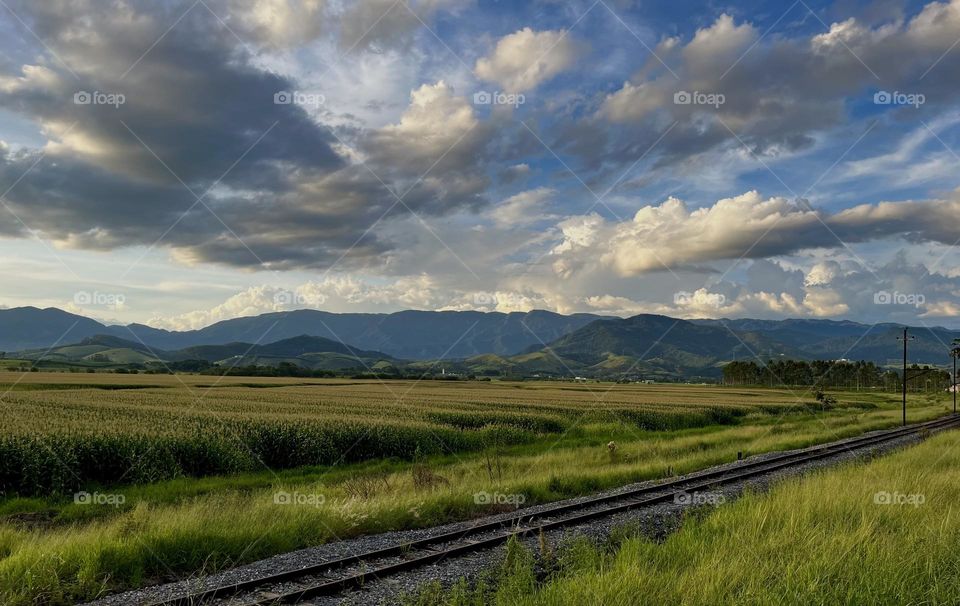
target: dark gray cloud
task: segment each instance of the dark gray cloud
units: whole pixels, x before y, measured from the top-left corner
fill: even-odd
[[[11,7],[44,42],[38,63],[9,69],[0,76],[0,106],[34,121],[50,139],[45,151],[0,151],[0,185],[18,183],[6,202],[28,227],[66,246],[100,249],[160,243],[182,260],[285,269],[328,266],[342,259],[343,267],[375,262],[391,245],[368,230],[380,219],[407,212],[391,192],[409,191],[403,202],[409,208],[429,215],[482,206],[487,181],[476,159],[485,144],[471,107],[442,83],[422,87],[423,103],[414,103],[399,124],[377,130],[347,129],[337,135],[315,118],[324,91],[299,91],[295,81],[254,65],[258,45],[273,47],[314,37],[323,29],[315,21],[328,7],[316,1],[283,2],[282,18],[263,21],[256,10],[265,8],[245,0],[210,2],[209,7],[187,3],[53,1],[48,3],[14,2]],[[346,145],[367,151],[366,167],[345,152]],[[25,236],[22,225],[4,222],[5,234]],[[280,92],[314,96],[278,104]]]

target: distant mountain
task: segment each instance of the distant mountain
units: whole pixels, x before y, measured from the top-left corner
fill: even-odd
[[[903,327],[892,324],[866,325],[846,321],[812,320],[703,320],[685,321],[657,315],[640,315],[629,318],[598,320],[549,344],[542,352],[563,361],[570,371],[592,376],[604,375],[613,376],[626,372],[639,375],[702,376],[718,376],[724,363],[737,359],[765,361],[771,359],[848,359],[872,361],[880,365],[897,364],[900,360],[900,346],[897,341]],[[911,335],[917,338],[910,343],[909,359],[911,363],[946,364],[948,346],[960,333],[942,328],[911,328]]]
[[[721,364],[737,358],[752,357],[752,352],[770,351],[795,357],[801,352],[754,332],[736,332],[727,328],[671,318],[665,316],[644,314],[625,319],[612,319],[598,320],[551,343],[543,351],[566,361],[572,368],[590,374],[614,374],[626,372],[678,375],[718,375]]]
[[[154,328],[140,324],[125,326],[106,326],[93,320],[55,309],[19,308],[0,311],[0,350],[16,351],[70,343],[98,335],[110,335],[133,341],[141,341],[151,348],[159,350],[177,350],[195,346],[274,342],[304,335],[322,337],[363,349],[381,351],[398,358],[413,359],[461,358],[488,353],[511,356],[533,345],[542,345],[602,317],[590,314],[562,315],[545,311],[533,311],[524,313],[404,311],[390,314],[333,313],[313,310],[271,313],[222,321],[202,329],[178,332]]]
[[[748,319],[703,319],[691,321],[697,324],[730,329],[738,333],[755,333],[767,336],[785,345],[802,347],[818,343],[828,338],[849,337],[860,337],[869,326],[857,322],[809,319],[762,320]]]
[[[627,374],[655,377],[716,376],[724,363],[736,359],[861,359],[892,366],[899,361],[900,347],[896,340],[903,328],[894,324],[867,325],[849,321],[807,319],[769,320],[739,319],[679,320],[659,315],[640,315],[625,319],[581,314],[566,316],[544,311],[513,313],[403,311],[391,314],[339,314],[310,310],[267,314],[224,321],[199,330],[179,332],[157,329],[141,325],[109,326],[56,309],[20,308],[0,311],[0,350],[24,352],[35,358],[53,346],[44,359],[90,363],[144,363],[155,360],[198,360],[250,364],[275,364],[286,361],[317,368],[353,368],[359,359],[372,366],[379,363],[417,370],[438,369],[482,375],[549,375],[620,376]],[[911,328],[910,362],[945,364],[948,345],[960,332],[939,328]]]
[[[567,316],[545,311],[534,311],[523,313],[432,311],[405,311],[389,314],[334,313],[312,310],[297,310],[226,320],[198,330],[179,332],[166,331],[135,324],[127,327],[119,327],[115,334],[131,331],[148,344],[163,349],[180,349],[192,346],[244,342],[253,343],[286,339],[302,335],[311,335],[344,342],[363,349],[381,351],[402,359],[462,358],[489,353],[512,355],[536,344],[542,345],[602,317],[590,314],[575,314]]]
[[[106,327],[97,321],[54,308],[40,309],[33,307],[16,308],[0,310],[0,350],[15,351],[34,348],[49,347],[60,344],[75,343],[85,338],[106,332]]]
[[[903,326],[891,323],[867,325],[854,322],[812,319],[762,320],[741,319],[737,320],[693,320],[697,324],[719,327],[725,326],[739,334],[752,332],[784,347],[793,348],[795,357],[810,359],[835,359],[868,360],[879,364],[896,363],[903,359],[895,340],[902,335]],[[960,338],[960,331],[937,327],[910,327],[910,335],[917,338],[909,343],[909,354],[911,362],[941,364],[953,339]],[[760,355],[777,355],[772,352],[757,351]]]
[[[902,336],[902,326],[886,324],[866,328],[862,334],[827,339],[806,348],[809,358],[834,358],[861,359],[874,361],[880,364],[899,364],[902,359],[901,345],[897,343],[897,338]],[[910,335],[916,338],[909,343],[909,359],[911,363],[944,364],[948,349],[953,339],[960,337],[960,331],[952,331],[938,327],[922,327],[910,329]]]

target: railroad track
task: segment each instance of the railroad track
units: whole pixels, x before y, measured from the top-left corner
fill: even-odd
[[[307,566],[302,568],[242,581],[195,593],[153,602],[149,606],[199,606],[229,600],[230,604],[249,606],[297,603],[311,598],[332,595],[348,589],[358,588],[368,582],[432,564],[450,558],[500,545],[515,537],[521,538],[532,534],[580,524],[633,509],[638,509],[675,500],[678,494],[712,490],[720,486],[736,483],[776,471],[927,431],[951,428],[960,425],[960,416],[951,416],[882,433],[814,447],[798,452],[779,455],[722,469],[707,471],[616,494],[599,496],[545,507],[534,513],[518,511],[515,515],[494,521],[480,521],[467,528]]]

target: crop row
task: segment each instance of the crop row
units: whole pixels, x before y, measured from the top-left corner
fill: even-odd
[[[85,486],[151,482],[173,478],[344,463],[383,458],[411,459],[417,456],[460,452],[528,442],[540,436],[559,434],[582,422],[617,423],[642,430],[671,430],[734,423],[747,414],[777,414],[798,407],[781,397],[766,401],[717,392],[717,403],[702,394],[703,403],[683,396],[678,402],[658,401],[648,391],[617,389],[597,394],[561,389],[529,389],[524,386],[447,386],[362,383],[280,387],[260,389],[238,386],[153,386],[132,390],[38,386],[6,395],[0,406],[5,421],[0,429],[0,495],[68,494]]]

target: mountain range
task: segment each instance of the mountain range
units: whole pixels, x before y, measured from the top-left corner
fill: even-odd
[[[404,311],[388,314],[335,313],[313,310],[270,313],[221,321],[198,330],[170,331],[139,324],[123,326],[108,325],[54,308],[22,307],[0,311],[0,350],[15,351],[72,343],[98,335],[108,335],[139,342],[157,350],[174,350],[203,345],[224,345],[230,343],[268,343],[305,335],[322,337],[363,349],[381,351],[398,358],[409,359],[461,358],[488,353],[510,355],[535,345],[542,346],[603,316],[588,314],[563,315],[545,311],[507,313],[464,311]]]
[[[512,313],[403,311],[392,314],[344,314],[307,310],[232,319],[198,330],[180,332],[157,329],[142,325],[110,326],[57,309],[20,308],[0,311],[0,346],[15,357],[71,364],[154,364],[197,360],[234,366],[293,364],[316,370],[380,370],[388,367],[402,371],[421,372],[431,370],[492,376],[572,376],[648,378],[717,377],[725,363],[733,360],[802,359],[862,359],[886,366],[899,365],[902,349],[897,339],[904,327],[894,324],[867,325],[849,321],[806,319],[770,320],[738,319],[684,320],[645,314],[623,319],[584,314],[564,315],[543,311]],[[949,345],[960,332],[940,327],[913,327],[909,353],[910,362],[945,365]]]

